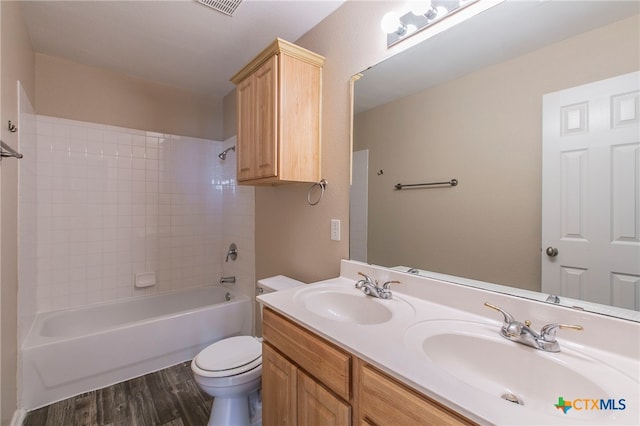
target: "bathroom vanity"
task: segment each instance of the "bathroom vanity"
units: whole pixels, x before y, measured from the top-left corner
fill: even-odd
[[[404,273],[353,261],[342,261],[340,277],[295,289],[258,297],[264,307],[263,330],[263,422],[266,426],[278,424],[394,425],[399,424],[639,424],[640,340],[640,323],[618,319]],[[584,331],[563,329],[558,332],[559,352],[547,352],[505,339],[500,334],[503,319],[499,312],[484,306],[484,301],[499,306],[519,320],[532,320],[531,328],[537,330],[550,323],[580,324]],[[387,300],[366,295],[354,285],[361,278],[360,271],[380,282],[401,281],[391,285],[393,297]],[[583,410],[580,400],[603,400],[602,410]],[[573,411],[558,407],[559,399],[576,402]]]
[[[343,350],[308,330],[265,307],[263,322],[264,341],[263,346],[263,425],[296,424],[347,425],[352,424],[432,424],[469,425],[474,423],[427,397],[409,388],[353,354]]]

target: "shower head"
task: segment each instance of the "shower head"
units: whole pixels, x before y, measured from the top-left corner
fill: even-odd
[[[229,150],[231,150],[235,152],[235,146],[232,146],[226,149],[217,156],[222,160],[225,160],[226,158],[226,156]]]

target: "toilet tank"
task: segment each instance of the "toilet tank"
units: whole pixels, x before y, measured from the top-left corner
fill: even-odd
[[[275,291],[286,290],[298,286],[305,285],[304,283],[282,275],[279,275],[271,277],[262,279],[257,281],[257,295],[265,294],[270,293]]]
[[[276,291],[285,290],[304,285],[304,283],[282,275],[278,275],[271,277],[262,279],[257,281],[256,288],[256,296],[269,293]],[[256,336],[262,336],[262,303],[259,302],[255,305],[260,315],[256,315],[257,320],[255,326]]]

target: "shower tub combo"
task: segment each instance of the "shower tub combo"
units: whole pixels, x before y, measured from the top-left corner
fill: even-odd
[[[22,349],[22,409],[31,410],[74,395],[107,386],[191,359],[201,350],[213,342],[230,336],[251,334],[252,305],[249,297],[235,293],[221,287],[200,288],[99,305],[46,313],[38,315]]]

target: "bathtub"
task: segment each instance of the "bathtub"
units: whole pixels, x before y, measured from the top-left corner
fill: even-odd
[[[208,344],[230,336],[251,333],[252,315],[251,300],[247,296],[236,294],[222,287],[206,287],[111,303],[41,314],[37,316],[22,348],[22,388],[20,406],[27,411],[85,392],[107,386],[191,359]]]

